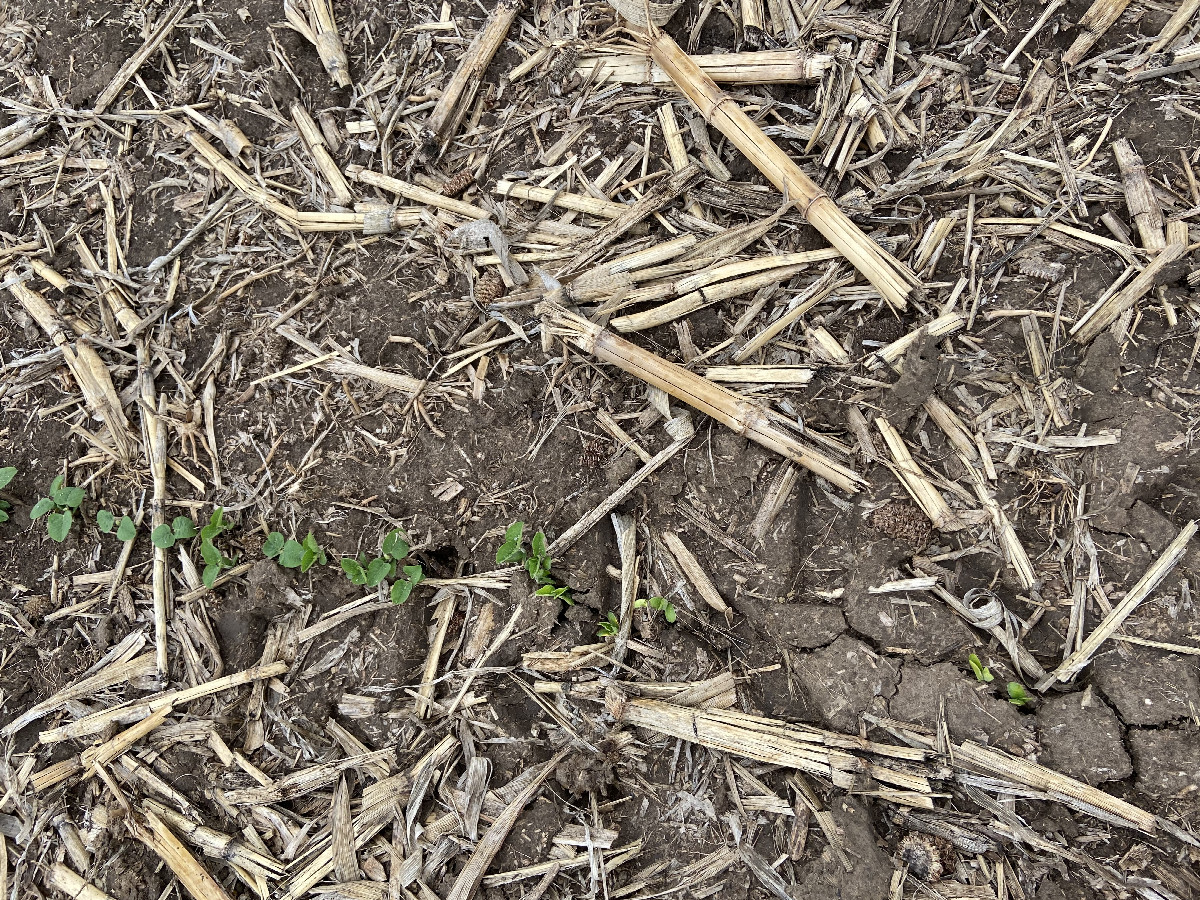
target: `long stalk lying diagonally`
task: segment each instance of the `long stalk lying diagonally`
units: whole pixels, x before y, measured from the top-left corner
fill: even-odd
[[[857,492],[865,482],[857,473],[805,444],[782,426],[769,410],[741,395],[635,345],[607,330],[571,312],[552,299],[540,303],[537,309],[551,335],[564,338],[577,347],[605,362],[611,363],[708,415],[745,437],[798,463],[849,493]]]
[[[656,33],[649,36],[649,50],[654,61],[692,102],[707,121],[715,126],[754,164],[775,187],[786,193],[813,226],[861,272],[889,303],[900,310],[906,308],[908,296],[920,285],[918,279],[908,267],[891,256],[853,224],[828,195],[803,172],[790,157],[765,134],[666,33]]]

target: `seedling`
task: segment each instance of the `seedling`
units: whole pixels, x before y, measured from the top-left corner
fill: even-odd
[[[607,613],[607,618],[601,621],[597,636],[604,638],[617,636],[619,629],[619,620],[615,613],[611,611]]]
[[[205,564],[202,574],[203,585],[211,589],[221,572],[236,565],[237,559],[226,557],[214,544],[215,539],[228,530],[234,527],[233,523],[224,519],[222,507],[216,506],[209,523],[200,529],[201,545],[201,555]]]
[[[406,602],[415,586],[425,579],[420,564],[402,564],[410,551],[409,537],[400,529],[394,529],[385,536],[380,557],[370,559],[360,553],[357,559],[346,557],[340,560],[340,564],[348,579],[355,585],[374,588],[391,580],[389,595],[392,602],[399,605]]]
[[[677,616],[676,609],[672,603],[663,597],[653,597],[646,599],[639,599],[634,602],[634,608],[637,609],[649,607],[649,608],[662,613],[664,618],[667,622],[672,624],[676,622]]]
[[[17,473],[16,467],[5,467],[0,469],[0,489],[6,487],[13,479]],[[12,506],[6,501],[0,499],[0,523],[8,522],[9,516],[8,511]]]
[[[555,596],[569,605],[574,604],[568,587],[557,585],[551,575],[553,560],[549,555],[547,540],[543,532],[539,530],[533,537],[527,550],[523,544],[523,538],[525,523],[518,521],[509,526],[505,532],[503,545],[497,550],[496,561],[500,565],[514,563],[524,566],[531,579],[541,587],[535,593],[539,596]]]
[[[195,525],[191,518],[187,516],[178,516],[169,525],[165,523],[158,526],[151,532],[151,540],[154,545],[162,549],[171,549],[177,542],[195,537],[197,533]]]
[[[1030,704],[1031,700],[1023,686],[1019,683],[1015,682],[1009,682],[1007,687],[1009,702],[1018,707],[1023,707]]]
[[[315,564],[326,565],[327,557],[324,551],[319,545],[313,534],[310,530],[302,542],[286,538],[279,532],[271,532],[263,546],[263,553],[268,558],[276,558],[278,563],[285,568],[298,568],[304,574]]]
[[[97,514],[97,525],[101,532],[108,534],[113,532],[115,526],[117,539],[126,542],[133,540],[136,535],[136,527],[132,519],[127,515],[123,515],[120,520],[116,519],[114,514],[106,509],[100,509]],[[196,534],[193,525],[191,537]],[[190,523],[191,519],[186,519]]]
[[[982,665],[981,661],[977,654],[972,652],[968,658],[968,662],[978,682],[983,683],[991,683],[995,678],[988,667]]]
[[[73,510],[77,510],[85,497],[83,488],[65,486],[65,477],[60,475],[55,477],[50,484],[49,496],[41,498],[31,510],[30,517],[35,520],[45,515],[47,516],[47,533],[53,540],[60,543],[65,540],[73,522]]]

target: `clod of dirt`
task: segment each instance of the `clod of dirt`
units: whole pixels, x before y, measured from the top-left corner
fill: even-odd
[[[834,730],[849,733],[857,733],[859,716],[869,709],[876,698],[887,698],[894,695],[900,667],[890,660],[877,654],[860,641],[843,634],[828,646],[803,657],[796,667],[796,675],[808,698],[810,708],[819,715],[824,725]]]
[[[935,601],[924,607],[916,607],[895,602],[895,595],[869,593],[864,585],[856,584],[847,590],[845,601],[845,614],[850,627],[856,632],[869,638],[876,646],[911,651],[918,661],[928,665],[959,655],[960,650],[974,642],[974,636],[958,617],[945,605]]]
[[[228,669],[241,670],[258,662],[263,651],[268,621],[284,609],[284,591],[289,582],[287,574],[273,561],[262,560],[254,564],[247,576],[247,598],[241,602],[234,596],[227,598],[215,620],[215,625],[221,652]]]
[[[936,339],[926,336],[911,347],[905,355],[903,370],[898,380],[885,392],[882,402],[883,411],[898,429],[903,429],[911,416],[934,392],[938,379],[940,363],[939,352]]]
[[[539,797],[520,815],[493,863],[493,868],[498,871],[505,871],[533,864],[546,859],[553,838],[561,830],[563,823],[558,804],[545,797]]]
[[[902,4],[897,20],[899,37],[919,45],[927,42],[950,41],[963,23],[971,5],[967,0],[908,0]]]
[[[610,741],[602,741],[598,746],[599,754],[577,752],[567,757],[555,772],[556,781],[574,797],[594,792],[607,797],[610,787],[617,782],[617,764],[619,760],[619,748]]]
[[[852,871],[846,872],[830,848],[825,845],[820,855],[802,867],[796,885],[792,888],[795,900],[882,900],[889,896],[889,887],[893,865],[887,854],[877,844],[868,810],[862,802],[840,799],[833,802],[830,811],[839,832],[843,847],[853,863]]]
[[[892,717],[931,728],[936,728],[939,707],[944,697],[947,724],[951,738],[957,742],[968,740],[993,746],[1018,755],[1026,755],[1033,744],[1033,735],[1024,718],[1013,705],[991,694],[989,686],[979,685],[966,677],[950,662],[927,667],[908,662],[904,666],[898,690],[889,705]]]
[[[1191,663],[1179,655],[1140,650],[1134,651],[1122,649],[1103,652],[1095,659],[1093,682],[1104,694],[1127,725],[1154,726],[1190,716],[1200,707],[1200,682]]]
[[[922,549],[927,545],[932,532],[932,524],[924,512],[914,505],[893,501],[889,501],[872,512],[868,518],[868,524],[879,532],[911,546],[916,550]]]
[[[1132,764],[1123,744],[1121,724],[1110,707],[1091,691],[1087,690],[1050,699],[1037,710],[1038,737],[1043,749],[1039,762],[1061,773],[1093,785],[1126,778],[1132,773]]]
[[[1192,729],[1134,729],[1129,731],[1129,741],[1137,773],[1136,788],[1152,796],[1161,797],[1175,796],[1200,789],[1200,736]]]
[[[832,643],[846,628],[844,616],[839,608],[824,604],[796,603],[773,604],[765,611],[764,626],[768,636],[781,644],[793,649],[814,649]]]

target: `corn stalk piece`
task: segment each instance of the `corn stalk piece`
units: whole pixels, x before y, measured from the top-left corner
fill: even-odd
[[[487,22],[460,59],[458,67],[429,116],[422,134],[426,152],[433,156],[439,156],[453,135],[471,105],[484,73],[506,36],[523,4],[523,0],[498,0]]]
[[[179,22],[191,7],[191,0],[183,0],[163,15],[158,24],[142,45],[120,68],[112,80],[98,95],[92,112],[97,116],[106,111],[124,87],[140,68],[165,42]]]
[[[707,121],[714,125],[759,169],[770,182],[796,204],[807,220],[863,274],[888,302],[898,309],[906,309],[908,296],[920,285],[917,277],[907,266],[893,258],[852,223],[828,195],[806,175],[786,153],[767,136],[666,33],[658,33],[650,39],[651,56],[696,107]]]
[[[801,49],[781,50],[691,56],[698,67],[715,82],[740,84],[813,83],[818,82],[832,64],[835,57],[828,54],[817,54]],[[615,83],[647,85],[672,84],[671,76],[644,54],[620,54],[583,57],[578,61],[576,71],[581,77],[587,77],[598,67],[602,66],[602,78]]]
[[[1123,138],[1113,142],[1112,150],[1122,176],[1123,187],[1127,205],[1142,242],[1144,248],[1154,251],[1162,250],[1166,245],[1163,211],[1141,156],[1127,139]]]
[[[45,877],[46,886],[59,891],[72,900],[115,900],[110,895],[93,886],[64,864],[56,863],[50,867]]]
[[[1062,57],[1063,66],[1073,67],[1079,64],[1097,41],[1117,20],[1129,5],[1130,0],[1095,0],[1078,23],[1081,30],[1066,53]]]
[[[139,815],[126,820],[131,833],[165,862],[191,896],[197,900],[230,900],[229,896],[221,886],[172,833],[169,827],[150,810],[144,807]]]
[[[580,349],[633,375],[715,419],[745,437],[792,460],[851,494],[856,492],[866,483],[857,473],[804,444],[777,423],[787,421],[741,395],[635,345],[569,311],[556,301],[548,300],[538,305],[537,310],[552,335],[562,337]]]
[[[336,25],[330,0],[284,0],[284,12],[289,24],[314,45],[327,72],[338,87],[347,87],[352,84],[347,56]]]

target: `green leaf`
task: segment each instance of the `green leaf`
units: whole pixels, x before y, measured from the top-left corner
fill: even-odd
[[[223,507],[217,505],[210,517],[210,525],[223,529],[228,528],[228,523],[224,520],[223,513]]]
[[[41,498],[32,509],[30,513],[31,519],[36,520],[44,515],[54,509],[54,502],[49,498]]]
[[[277,557],[280,553],[285,543],[285,538],[280,532],[270,532],[267,539],[264,543],[262,549],[263,555],[270,559]]]
[[[203,561],[209,565],[215,565],[219,567],[224,557],[211,542],[202,542],[200,550]]]
[[[639,609],[647,607],[648,603],[647,599],[638,599],[634,601],[633,608],[635,609]]]
[[[414,586],[422,582],[424,578],[422,567],[414,564],[404,566],[402,570],[406,579],[411,582]]]
[[[398,560],[402,559],[408,555],[410,547],[400,529],[394,529],[387,534],[383,541],[382,550],[384,556],[394,560]]]
[[[63,511],[50,514],[47,520],[47,531],[50,537],[56,542],[61,543],[65,540],[71,527],[73,517],[69,509]]]
[[[534,536],[531,543],[531,550],[533,556],[540,557],[546,557],[547,553],[547,541],[544,532],[539,530]]]
[[[82,487],[70,487],[58,490],[53,495],[55,503],[60,506],[72,509],[77,509],[82,503],[85,497],[85,493]]]
[[[121,518],[117,528],[117,537],[122,541],[128,542],[134,539],[136,535],[136,527],[132,519],[127,514]]]
[[[223,530],[220,526],[215,526],[210,524],[205,526],[200,529],[200,535],[203,542],[210,542],[221,534]]]
[[[316,554],[311,550],[306,548],[303,550],[303,554],[299,568],[302,573],[306,573],[316,561]]]
[[[157,547],[164,549],[169,549],[174,546],[176,539],[171,527],[164,523],[156,527],[151,533],[151,539],[153,544]]]
[[[378,558],[371,561],[366,570],[366,586],[371,587],[375,587],[381,583],[387,576],[391,569],[390,561]]]
[[[508,526],[505,532],[504,539],[504,543],[515,543],[519,545],[521,542],[525,526],[525,522],[517,521]]]
[[[107,534],[112,532],[115,522],[115,517],[112,512],[106,509],[100,509],[97,514],[97,525],[100,531]]]
[[[52,481],[49,488],[49,493],[53,496],[63,485],[65,481],[65,477],[61,475],[57,475]]]
[[[0,523],[8,522],[9,518],[8,512],[6,511],[6,507],[0,507]]]
[[[179,516],[174,519],[171,526],[173,534],[177,540],[182,540],[192,538],[196,536],[197,530],[193,521],[189,516]]]
[[[413,583],[407,580],[402,579],[394,582],[391,587],[389,596],[392,603],[399,605],[405,603],[411,594],[414,587]]]
[[[288,568],[299,568],[302,564],[305,553],[305,549],[301,543],[293,539],[288,539],[283,546],[278,558],[278,563],[282,566]]]
[[[664,617],[667,622],[672,624],[676,622],[677,616],[675,606],[668,602],[664,610]]]
[[[366,574],[360,564],[352,558],[347,557],[340,560],[340,564],[342,569],[353,584],[359,586],[366,584]]]
[[[210,564],[204,567],[202,575],[202,581],[205,587],[212,589],[221,571],[221,564]]]
[[[1025,706],[1029,701],[1029,697],[1023,686],[1019,683],[1015,682],[1008,682],[1007,689],[1010,703],[1017,706]]]
[[[9,466],[11,467],[0,468],[0,489],[6,487],[13,479],[17,473],[17,468]]]
[[[526,554],[520,547],[518,543],[509,541],[503,544],[497,552],[496,561],[498,564],[515,563],[520,564],[526,561]]]

